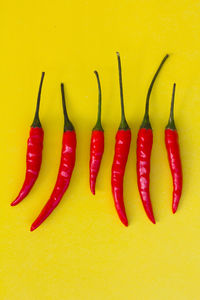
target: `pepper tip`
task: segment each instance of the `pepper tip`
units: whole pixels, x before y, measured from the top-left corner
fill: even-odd
[[[10,206],[15,206],[19,203],[18,202],[17,203],[15,199],[11,204],[10,202]]]
[[[177,210],[177,208],[173,207],[172,206],[172,210],[173,214],[175,214]]]
[[[32,224],[30,230],[31,232],[35,230],[35,229],[38,227],[33,225],[35,224]]]
[[[125,225],[124,226],[128,227],[128,221],[126,217],[122,217],[124,218],[120,218],[121,222]]]
[[[91,182],[90,183],[90,189],[92,194],[95,195],[95,183]]]
[[[155,219],[153,215],[149,216],[148,215],[149,220],[154,224],[156,224],[156,223]]]

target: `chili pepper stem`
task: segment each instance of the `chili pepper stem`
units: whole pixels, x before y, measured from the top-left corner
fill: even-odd
[[[128,125],[125,117],[124,106],[123,96],[122,77],[121,66],[120,55],[117,51],[119,78],[120,91],[121,109],[121,122],[116,135],[115,152],[112,166],[111,177],[112,192],[114,200],[115,207],[119,217],[122,223],[126,226],[128,226],[128,222],[125,209],[123,195],[123,179],[129,152],[131,139],[131,131]]]
[[[97,120],[96,124],[93,129],[94,130],[98,130],[103,131],[102,125],[101,122],[101,104],[102,100],[101,93],[101,88],[98,72],[95,70],[94,72],[96,76],[98,85],[98,89],[99,93],[98,98],[98,107]]]
[[[163,65],[169,56],[168,53],[163,59],[154,76],[149,87],[146,99],[145,112],[144,116],[143,121],[140,128],[151,129],[151,126],[149,118],[149,103],[150,97],[154,83]]]
[[[43,81],[45,73],[46,72],[42,72],[42,74],[39,88],[37,100],[36,109],[34,119],[32,124],[31,127],[37,127],[41,128],[42,127],[39,119],[39,111],[40,103],[41,93]]]
[[[130,129],[126,120],[125,116],[124,107],[123,90],[122,79],[121,62],[120,56],[119,52],[116,52],[118,61],[119,80],[120,88],[120,92],[121,108],[121,122],[119,128],[119,130],[126,130]]]
[[[178,138],[178,132],[177,132],[174,120],[174,107],[175,91],[176,85],[174,82],[173,88],[169,119],[168,123],[165,129],[165,141],[168,158],[169,163],[173,180],[173,192],[172,209],[173,215],[176,212],[178,207],[182,192],[182,181],[183,181],[181,161],[179,145]]]
[[[97,71],[94,71],[97,80],[98,86],[98,93],[99,91],[98,98],[98,106],[97,121],[92,131],[90,147],[90,161],[89,165],[90,175],[90,189],[93,195],[95,195],[95,191],[96,181],[100,166],[104,150],[104,131],[102,127],[101,120],[101,88],[99,76]]]
[[[75,163],[76,155],[76,134],[73,126],[68,117],[66,108],[64,90],[64,86],[62,82],[61,87],[62,99],[64,119],[64,130],[62,142],[62,147],[60,165],[56,182],[53,190],[51,196],[38,216],[31,226],[30,230],[33,231],[43,223],[49,216],[54,210],[60,202],[70,183],[71,178],[73,171]]]
[[[150,165],[151,153],[153,141],[153,134],[149,118],[149,102],[153,86],[158,75],[162,67],[169,55],[167,54],[163,59],[160,64],[150,84],[147,95],[146,100],[145,108],[145,112],[142,124],[138,133],[137,144],[137,172],[138,186],[141,199],[146,213],[151,222],[154,224],[156,223],[153,213],[150,196],[149,190],[150,170]]]
[[[174,120],[174,103],[175,95],[176,83],[174,83],[173,87],[172,98],[171,102],[170,115],[168,123],[166,127],[166,129],[176,130],[176,128]]]
[[[69,119],[66,107],[65,94],[64,89],[64,85],[65,84],[61,83],[61,87],[62,101],[63,110],[64,118],[64,132],[66,131],[70,131],[74,130],[74,129],[73,125]]]

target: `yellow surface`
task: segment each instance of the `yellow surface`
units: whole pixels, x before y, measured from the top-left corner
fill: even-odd
[[[0,50],[1,64],[1,73],[0,163],[1,167],[0,182],[0,300],[125,300],[199,300],[200,241],[200,195],[199,191],[200,165],[200,17],[200,1],[188,0],[165,1],[153,0],[72,1],[67,0],[3,1],[0,14],[1,42]],[[48,199],[56,179],[60,156],[63,123],[60,88],[61,80],[65,83],[68,110],[77,132],[77,160],[70,186],[61,203],[43,225],[33,233],[29,232],[30,225]],[[154,135],[151,165],[151,196],[157,224],[151,224],[145,215],[138,193],[136,181],[136,142],[137,132],[143,116],[146,93],[155,70],[166,53],[171,54],[157,81],[151,97],[150,114]],[[132,142],[124,182],[125,204],[130,225],[127,229],[121,225],[114,208],[110,184],[110,175],[114,149],[114,141],[120,118],[120,103],[116,51],[120,52],[122,61],[125,107],[128,122],[132,130]],[[40,115],[45,133],[42,168],[38,180],[28,197],[18,207],[9,207],[10,202],[15,198],[23,181],[25,168],[26,142],[33,117],[40,78],[42,70],[46,72],[42,94]],[[175,109],[176,124],[179,132],[184,179],[183,193],[177,215],[171,213],[172,183],[164,143],[164,129],[168,119],[173,81],[177,83]],[[88,172],[90,133],[96,120],[97,104],[97,84],[93,72],[96,68],[99,72],[103,93],[102,119],[105,132],[105,151],[97,184],[97,193],[94,198],[89,191]]]

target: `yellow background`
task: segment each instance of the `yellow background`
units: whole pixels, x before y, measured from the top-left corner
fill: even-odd
[[[200,241],[200,133],[200,1],[188,0],[165,1],[157,0],[113,0],[107,1],[77,0],[13,1],[1,2],[0,23],[0,60],[1,109],[0,126],[0,169],[0,300],[56,300],[60,299],[79,300],[169,300],[199,300]],[[30,225],[48,199],[56,180],[60,157],[63,123],[60,88],[61,80],[65,83],[68,111],[77,133],[77,159],[69,189],[52,215],[34,233],[29,231]],[[150,105],[150,115],[154,136],[151,165],[151,197],[157,224],[151,224],[143,211],[136,184],[136,142],[137,132],[143,117],[146,93],[153,75],[166,52],[171,55],[163,68],[153,90]],[[130,226],[126,228],[122,226],[115,211],[111,193],[110,178],[116,132],[120,121],[120,103],[116,51],[120,52],[122,61],[125,107],[127,120],[132,130],[132,142],[124,180],[124,193],[126,210]],[[24,179],[26,144],[34,113],[41,71],[46,71],[42,93],[40,116],[45,133],[43,159],[40,175],[29,196],[16,207],[10,207],[10,202],[15,198]],[[175,216],[171,213],[172,183],[164,142],[164,129],[168,119],[173,81],[177,83],[175,110],[176,124],[179,132],[184,179],[183,192],[179,208]],[[102,121],[105,132],[105,150],[99,175],[95,197],[89,192],[88,175],[89,149],[91,130],[96,121],[97,105],[97,83],[93,72],[96,68],[99,72],[103,96]]]

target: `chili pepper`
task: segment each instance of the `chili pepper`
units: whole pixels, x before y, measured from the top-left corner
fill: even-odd
[[[40,84],[37,101],[36,111],[35,113],[34,120],[31,126],[28,140],[27,144],[26,165],[26,173],[24,182],[22,187],[17,197],[11,204],[11,206],[14,206],[21,202],[28,194],[32,188],[37,178],[39,173],[42,160],[43,138],[44,134],[39,118],[39,111],[41,92],[44,77],[45,73],[43,71]]]
[[[175,91],[176,85],[174,82],[173,88],[172,99],[171,104],[170,115],[168,123],[165,130],[165,142],[168,155],[168,158],[171,171],[173,179],[173,196],[172,209],[173,213],[175,213],[178,207],[178,206],[182,191],[182,170],[180,154],[178,138],[178,135],[174,120],[174,105]]]
[[[70,182],[75,163],[76,151],[76,136],[74,128],[70,120],[69,120],[66,108],[65,100],[64,87],[63,83],[61,83],[62,103],[63,107],[64,121],[64,131],[62,143],[61,160],[58,174],[56,183],[50,198],[46,204],[37,218],[32,225],[30,230],[32,231],[34,230],[43,223],[45,219],[49,216],[59,203],[68,187]]]
[[[123,196],[123,179],[129,152],[131,139],[131,131],[129,127],[125,117],[124,106],[123,93],[122,80],[121,67],[120,54],[117,52],[118,63],[119,77],[121,105],[121,121],[116,137],[115,151],[114,158],[112,166],[112,170],[111,179],[112,190],[115,206],[119,217],[122,223],[126,226],[128,226],[128,222],[125,210]]]
[[[104,133],[101,122],[101,88],[100,83],[99,76],[97,71],[94,71],[95,74],[97,78],[98,87],[99,91],[98,110],[97,121],[95,126],[92,131],[91,139],[90,152],[90,188],[92,193],[95,194],[95,188],[96,180],[100,166],[104,150]]]
[[[150,177],[149,179],[150,171],[150,160],[153,141],[153,134],[152,129],[149,118],[149,101],[152,89],[155,81],[164,63],[169,55],[166,55],[162,61],[153,78],[148,90],[146,101],[146,105],[144,117],[140,129],[138,133],[137,142],[137,177],[138,187],[141,199],[146,213],[149,219],[155,224],[155,219],[153,213],[150,197],[149,189],[149,185]]]

